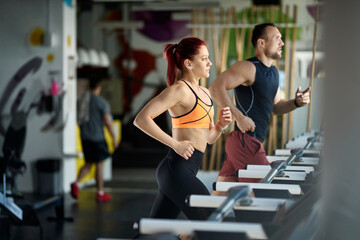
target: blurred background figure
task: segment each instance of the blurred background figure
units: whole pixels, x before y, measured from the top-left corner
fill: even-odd
[[[79,189],[78,182],[87,175],[91,168],[92,164],[96,164],[96,176],[95,176],[97,191],[96,200],[100,202],[112,200],[112,196],[104,192],[103,168],[104,160],[110,156],[107,145],[105,140],[103,127],[106,126],[111,136],[114,149],[116,149],[118,143],[116,139],[111,120],[110,107],[109,103],[104,98],[100,96],[101,90],[101,79],[90,79],[90,91],[86,92],[79,101],[78,106],[79,106],[78,111],[79,111],[78,118],[80,129],[82,146],[85,160],[85,164],[81,168],[77,176],[76,181],[71,184],[71,196],[77,200],[79,196]]]

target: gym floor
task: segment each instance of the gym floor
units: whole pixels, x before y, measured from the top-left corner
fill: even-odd
[[[48,216],[55,216],[54,208],[40,211],[38,215],[40,219],[43,233],[42,234],[44,240],[94,240],[103,238],[124,239],[130,239],[137,234],[133,229],[133,224],[141,218],[149,215],[152,204],[157,192],[157,187],[155,173],[155,169],[151,168],[137,169],[134,168],[130,169],[114,169],[112,181],[105,183],[105,191],[112,194],[113,198],[111,202],[99,203],[95,201],[95,194],[96,190],[94,186],[85,187],[81,189],[79,198],[76,202],[69,194],[65,194],[65,217],[71,217],[74,221],[47,221]],[[23,240],[37,240],[41,239],[40,228],[35,226],[11,226],[10,231],[10,239]]]

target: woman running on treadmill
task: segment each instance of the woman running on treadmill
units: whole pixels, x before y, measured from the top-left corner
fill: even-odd
[[[189,195],[194,194],[209,195],[209,192],[205,186],[196,176],[201,164],[207,144],[213,144],[232,120],[230,109],[226,107],[219,110],[218,124],[214,125],[214,105],[208,89],[199,85],[199,78],[208,78],[211,63],[205,41],[197,38],[191,37],[183,39],[177,44],[166,44],[163,53],[168,63],[167,76],[167,88],[147,103],[134,119],[134,124],[147,134],[170,148],[168,153],[158,166],[157,171],[158,192],[150,214],[150,218],[176,219],[181,211],[191,220],[205,220],[211,214],[207,210],[188,207],[185,203],[185,198]],[[167,110],[172,118],[172,136],[168,135],[153,120]]]

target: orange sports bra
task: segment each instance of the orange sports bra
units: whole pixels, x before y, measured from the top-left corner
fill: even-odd
[[[196,98],[196,100],[193,108],[187,113],[180,116],[175,117],[171,116],[172,118],[172,124],[173,128],[209,128],[210,124],[212,121],[214,113],[213,102],[209,95],[203,90],[209,98],[211,102],[210,106],[207,104],[199,98],[195,92],[190,86],[189,84],[184,81],[186,84],[194,94]]]

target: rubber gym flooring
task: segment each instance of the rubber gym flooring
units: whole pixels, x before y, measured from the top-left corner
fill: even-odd
[[[10,231],[10,239],[23,240],[37,240],[41,239],[48,240],[93,240],[103,238],[129,239],[137,234],[133,229],[133,223],[143,217],[147,217],[150,212],[151,207],[157,191],[157,186],[155,176],[155,169],[151,168],[138,169],[132,168],[130,169],[114,169],[113,174],[112,181],[105,183],[105,190],[113,196],[112,202],[99,203],[95,201],[95,196],[96,190],[94,186],[83,187],[80,191],[80,198],[76,201],[71,198],[69,194],[65,194],[65,217],[71,217],[74,221],[48,221],[47,217],[56,215],[54,209],[48,209],[40,211],[38,215],[42,226],[42,235],[39,227],[33,226],[11,226]]]

